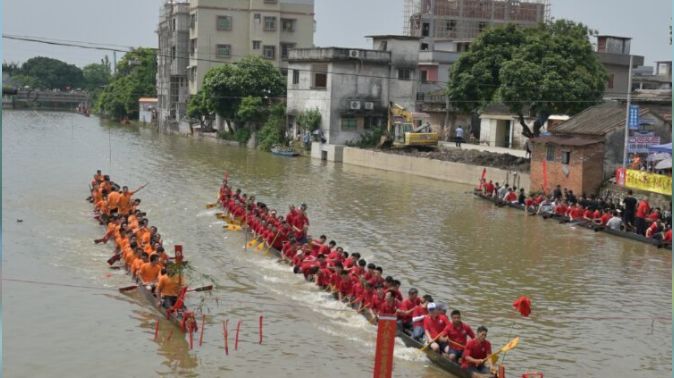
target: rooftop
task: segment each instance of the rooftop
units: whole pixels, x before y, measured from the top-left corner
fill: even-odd
[[[420,37],[401,35],[392,35],[388,34],[390,35],[368,35],[364,37],[366,38],[381,39],[389,39],[408,40],[420,40],[421,38]]]
[[[343,61],[354,60],[376,64],[389,64],[391,57],[391,53],[387,51],[364,49],[359,49],[332,47],[327,47],[323,48],[310,48],[290,49],[288,59],[291,62],[320,62]]]
[[[550,136],[543,136],[537,137],[532,139],[532,142],[537,143],[553,144],[557,145],[572,146],[585,146],[600,143],[604,140],[600,138],[592,138],[573,136],[568,136],[552,135]]]
[[[625,105],[619,102],[606,102],[586,109],[564,122],[554,128],[551,132],[557,136],[560,134],[570,134],[592,136],[604,136],[610,132],[620,128],[624,128],[626,112]],[[640,113],[641,117],[651,113],[649,109],[641,108]]]

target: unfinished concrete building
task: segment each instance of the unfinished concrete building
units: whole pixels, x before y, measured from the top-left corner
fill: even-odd
[[[457,52],[465,51],[470,42],[489,26],[510,23],[514,23],[522,25],[534,25],[545,21],[549,16],[549,7],[548,0],[529,0],[525,1],[513,0],[405,0],[404,7],[404,34],[421,38],[422,50],[434,50],[435,43],[441,41],[457,41]]]

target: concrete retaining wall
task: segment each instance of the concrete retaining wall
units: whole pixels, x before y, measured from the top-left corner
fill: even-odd
[[[410,156],[404,156],[344,146],[342,159],[342,163],[397,172],[412,174],[424,177],[473,185],[477,185],[481,176],[484,167],[482,166],[464,164]],[[487,167],[487,180],[515,185],[528,191],[530,187],[530,179],[529,174]]]

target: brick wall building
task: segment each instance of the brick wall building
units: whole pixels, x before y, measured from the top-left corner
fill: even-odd
[[[579,136],[558,136],[552,135],[532,139],[532,149],[530,179],[531,177],[531,191],[538,191],[543,190],[550,194],[557,184],[578,194],[585,193],[595,193],[601,185],[603,177],[603,171],[604,143],[602,139]]]

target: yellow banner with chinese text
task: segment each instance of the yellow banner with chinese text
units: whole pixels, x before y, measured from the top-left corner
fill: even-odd
[[[625,177],[625,187],[658,193],[672,196],[672,177],[636,170],[631,170],[627,169]]]

